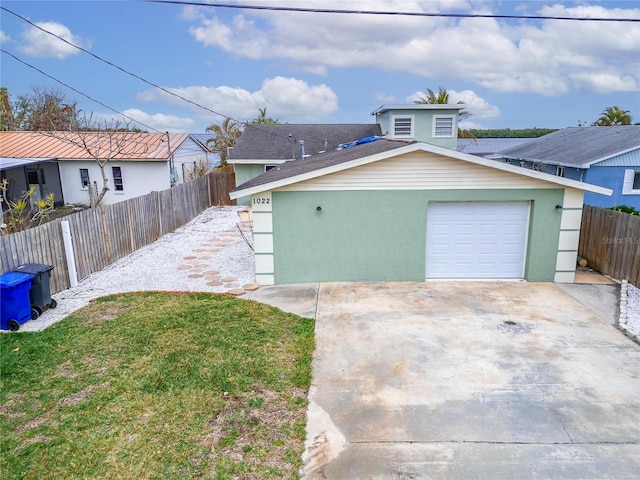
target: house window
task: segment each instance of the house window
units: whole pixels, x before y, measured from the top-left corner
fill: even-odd
[[[266,172],[273,169],[278,167],[278,165],[265,165],[265,172]]]
[[[40,179],[43,186],[46,182],[45,181],[44,173],[42,169],[31,169],[27,171],[27,181],[29,185],[40,185]]]
[[[623,185],[622,193],[627,195],[630,194],[636,195],[640,195],[640,170],[627,169],[625,171]]]
[[[414,132],[413,133],[414,125],[414,116],[392,116],[393,128],[393,137],[398,138],[413,138]]]
[[[440,137],[454,137],[454,116],[433,116],[433,138]]]
[[[114,167],[116,166],[112,167],[112,172],[114,183],[115,192],[116,191],[122,191],[124,190],[123,185],[123,181],[122,176],[121,167]]]
[[[81,168],[80,171],[81,184],[83,189],[89,188],[90,184],[90,180],[89,173],[88,169]]]
[[[562,166],[557,166],[556,169],[556,176],[563,177],[565,176],[565,168]]]

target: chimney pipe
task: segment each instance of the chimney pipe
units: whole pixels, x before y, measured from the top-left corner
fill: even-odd
[[[305,157],[305,153],[304,140],[300,140],[299,142],[301,151],[301,158],[303,158]]]

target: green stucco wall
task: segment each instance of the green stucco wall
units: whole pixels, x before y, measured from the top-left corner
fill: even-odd
[[[236,180],[236,186],[239,186],[265,172],[265,164],[234,164],[234,169]],[[237,205],[246,206],[251,205],[251,196],[245,196],[237,199]]]
[[[457,122],[454,126],[454,133],[452,137],[433,137],[433,116],[458,116],[457,110],[438,109],[428,110],[404,109],[393,109],[379,115],[378,120],[382,128],[383,134],[392,134],[393,130],[392,118],[395,116],[413,116],[415,120],[414,129],[414,140],[431,144],[455,150],[457,149]]]
[[[531,201],[531,209],[525,271],[525,279],[529,281],[554,281],[561,214],[554,206],[563,202],[563,189],[509,190],[372,191],[290,192],[273,192],[273,216],[275,283],[280,284],[325,281],[423,281],[425,277],[427,209],[429,201]]]

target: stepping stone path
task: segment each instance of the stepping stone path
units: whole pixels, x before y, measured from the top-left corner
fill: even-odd
[[[211,238],[190,253],[183,257],[185,263],[178,266],[178,271],[185,273],[188,279],[205,281],[207,286],[214,287],[222,287],[223,293],[235,296],[240,296],[250,291],[254,291],[260,288],[258,284],[248,283],[241,286],[237,279],[233,276],[225,275],[216,268],[215,259],[212,255],[222,251],[228,246],[237,242],[245,242],[240,231],[236,229],[220,233],[215,237]],[[240,219],[240,229],[244,232],[250,231],[252,227],[250,213],[246,211],[238,212]]]

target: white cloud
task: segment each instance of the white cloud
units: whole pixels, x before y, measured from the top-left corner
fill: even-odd
[[[11,40],[10,36],[6,34],[2,31],[0,29],[0,42],[5,43],[10,42]]]
[[[204,45],[226,51],[237,56],[252,59],[285,59],[301,70],[325,75],[330,68],[367,67],[421,75],[433,79],[449,78],[471,81],[489,90],[507,92],[530,92],[554,97],[579,89],[601,92],[637,90],[640,80],[640,68],[637,56],[640,32],[636,24],[619,22],[543,21],[499,21],[495,19],[414,17],[367,15],[336,15],[307,13],[243,11],[237,14],[215,16],[221,10],[203,9],[191,17],[196,23],[189,29],[193,37]],[[366,9],[425,12],[504,13],[499,2],[451,2],[376,0],[367,3]],[[574,7],[558,4],[551,6],[540,6],[536,14],[562,16],[607,17],[640,17],[640,8],[613,8],[586,5]],[[344,0],[338,8],[362,9],[363,5],[355,0]],[[304,3],[308,7],[327,7],[324,0],[310,0]],[[609,86],[602,80],[604,71],[610,80]],[[291,2],[274,1],[275,6]]]
[[[316,119],[334,113],[338,108],[338,98],[331,88],[323,84],[317,85],[310,85],[306,82],[295,78],[277,77],[264,80],[260,90],[252,92],[242,88],[225,86],[212,87],[198,86],[179,88],[167,88],[167,90],[222,114],[242,121],[254,118],[258,115],[258,109],[266,107],[268,116],[287,122]],[[159,90],[155,89],[145,91],[137,95],[137,99],[143,101],[155,101],[159,100],[170,104],[183,107],[187,104],[182,100]],[[194,106],[193,110],[202,116],[212,117],[207,112]]]
[[[123,111],[124,114],[140,123],[139,127],[145,131],[149,125],[159,131],[163,132],[168,131],[172,133],[177,132],[191,132],[196,124],[194,120],[190,118],[180,117],[173,115],[168,115],[160,113],[150,114],[138,109],[128,109]]]
[[[481,119],[485,120],[499,117],[501,113],[499,108],[490,104],[484,99],[471,90],[464,90],[459,92],[451,89],[447,89],[447,93],[449,94],[449,103],[455,103],[462,102],[465,106],[465,110],[469,112],[474,119]],[[429,95],[425,92],[418,91],[404,99],[411,103],[417,100],[428,96]]]
[[[22,53],[34,57],[44,57],[62,59],[80,53],[80,50],[49,34],[34,27],[30,26],[22,32],[21,38],[24,43],[18,48]],[[72,34],[70,30],[63,24],[54,22],[34,22],[40,27],[60,37],[69,42],[87,49],[91,46],[90,42]]]

